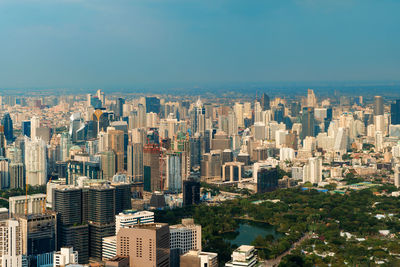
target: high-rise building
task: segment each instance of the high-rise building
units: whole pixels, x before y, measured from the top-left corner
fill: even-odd
[[[38,256],[50,253],[52,254],[56,250],[57,246],[57,217],[55,213],[51,212],[45,212],[47,213],[25,215],[19,216],[17,218],[19,222],[21,231],[22,243],[22,254],[28,256],[31,263],[35,260],[35,256]]]
[[[116,118],[122,118],[123,116],[123,106],[125,103],[125,99],[121,98],[117,98],[116,103],[115,114]]]
[[[315,123],[314,112],[314,108],[310,107],[305,107],[307,108],[303,108],[302,115],[301,124],[302,122],[301,136],[299,137],[303,140],[305,137],[309,136],[311,136],[315,137]]]
[[[270,100],[269,96],[265,93],[263,93],[261,99],[261,107],[263,111],[265,110],[269,110],[270,108]]]
[[[304,166],[303,171],[303,182],[310,182],[313,184],[317,184],[322,181],[322,159],[317,157],[311,157],[313,158],[309,158],[308,162],[309,163]]]
[[[122,172],[124,169],[124,132],[120,130],[116,130],[112,127],[108,127],[107,129],[108,143],[108,149],[110,149],[114,152],[115,156],[115,165],[116,163],[115,170],[117,172]]]
[[[201,225],[195,225],[193,219],[182,219],[182,223],[177,225],[172,225],[169,230],[170,232],[170,267],[179,267],[179,261],[180,255],[184,254],[190,250],[201,250]]]
[[[146,97],[145,100],[146,109],[146,113],[155,112],[153,113],[159,114],[160,112],[160,99],[156,97]]]
[[[58,213],[59,221],[58,234],[59,232],[58,241],[58,247],[73,247],[79,254],[79,263],[88,263],[89,259],[89,235],[87,222],[85,222],[83,211],[83,194],[81,188],[67,186],[69,187],[54,188],[53,193],[53,210]]]
[[[30,123],[30,133],[31,133],[30,137],[32,140],[36,138],[37,136],[37,128],[41,127],[40,126],[40,118],[36,116],[35,116],[31,118]]]
[[[22,242],[20,224],[18,220],[12,219],[0,221],[0,254],[1,266],[4,267],[8,266],[13,267],[22,267]]]
[[[382,96],[375,96],[374,99],[374,114],[375,116],[379,115],[383,115],[384,113],[384,105]]]
[[[22,121],[21,126],[22,135],[24,136],[31,137],[31,121],[29,120],[24,120],[26,121]]]
[[[111,236],[115,235],[115,188],[104,185],[100,186],[94,186],[89,188],[87,197],[88,199],[88,204],[87,208],[88,212],[89,232],[89,256],[97,259],[101,259],[102,255],[102,241],[104,237]]]
[[[127,154],[127,173],[128,179],[132,182],[143,182],[143,176],[144,172],[143,167],[144,169],[143,162],[143,144],[141,143],[133,143],[128,145]]]
[[[313,90],[312,89],[308,89],[307,100],[307,107],[311,107],[315,108],[317,105],[317,99],[315,95]]]
[[[26,138],[25,143],[25,157],[26,179],[26,183],[30,185],[42,185],[46,184],[47,180],[47,163],[46,150],[47,148],[46,143],[42,140],[37,138],[33,139]]]
[[[13,142],[14,138],[13,131],[13,123],[11,117],[9,113],[5,113],[2,119],[2,124],[4,128],[4,134],[7,141],[9,143]]]
[[[400,164],[395,164],[394,169],[394,184],[398,189],[400,186]]]
[[[9,164],[9,160],[8,158],[0,157],[0,187],[1,189],[5,189],[10,187],[10,181]]]
[[[32,194],[34,195],[23,196],[25,195],[10,197],[9,200],[9,212],[11,217],[14,217],[18,215],[29,214],[38,214],[42,213],[45,207],[46,203],[46,194]]]
[[[152,266],[165,267],[170,266],[170,233],[168,224],[162,223],[154,223],[156,224],[137,225],[130,228],[121,228],[117,235],[117,255],[129,257],[130,265],[132,267]]]
[[[116,159],[115,153],[111,150],[109,151],[104,151],[100,153],[101,159],[101,164],[102,176],[104,180],[106,180],[111,181],[116,172],[115,166],[116,168],[116,162],[115,157]]]
[[[391,104],[391,124],[394,125],[399,125],[400,123],[400,99],[398,99],[395,101],[396,102]]]
[[[10,188],[25,188],[25,171],[24,164],[20,162],[18,163],[11,163],[9,164],[10,182]]]
[[[200,202],[200,182],[196,181],[192,179],[189,179],[183,182],[183,206],[187,206],[197,204],[201,203]]]
[[[151,192],[156,191],[160,191],[162,186],[161,184],[160,165],[160,161],[159,159],[160,155],[160,151],[158,145],[154,144],[145,144],[143,151],[144,179],[144,190]]]
[[[190,118],[191,128],[192,135],[196,134],[194,133],[204,134],[206,127],[205,123],[206,125],[205,109],[202,102],[199,97],[197,101],[190,114]]]

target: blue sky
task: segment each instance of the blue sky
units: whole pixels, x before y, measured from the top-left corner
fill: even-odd
[[[63,88],[102,87],[135,87],[145,85],[184,84],[188,85],[222,83],[280,82],[317,81],[400,81],[400,1],[392,0],[95,0],[0,0],[0,88],[55,87]]]

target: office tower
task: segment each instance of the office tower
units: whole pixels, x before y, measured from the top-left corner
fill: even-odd
[[[308,89],[307,100],[307,107],[311,107],[315,108],[317,105],[317,99],[315,95],[313,90],[312,89]]]
[[[42,140],[37,138],[33,139],[26,138],[25,145],[25,157],[26,179],[26,183],[30,185],[42,185],[46,184],[47,180],[47,168],[46,147],[47,149],[46,143]]]
[[[87,222],[85,222],[83,211],[83,198],[82,189],[74,187],[61,187],[53,190],[53,210],[57,212],[59,220],[58,234],[58,247],[73,247],[79,254],[79,263],[88,263],[89,259],[89,230]]]
[[[143,153],[144,176],[144,190],[150,192],[159,191],[163,188],[161,188],[160,162],[159,157],[160,159],[160,147],[155,144],[147,144],[144,146]]]
[[[31,121],[29,120],[24,120],[26,121],[22,121],[21,126],[22,135],[24,136],[31,137]]]
[[[183,206],[188,206],[201,203],[200,202],[200,182],[196,181],[192,179],[189,179],[183,182]]]
[[[248,267],[257,265],[257,260],[256,251],[254,246],[245,245],[241,245],[240,247],[233,251],[232,255],[231,256],[231,260],[224,265],[227,267],[239,267],[248,266]]]
[[[382,96],[375,96],[374,99],[374,115],[376,116],[385,114],[384,113],[384,105]]]
[[[143,164],[143,144],[141,143],[133,143],[129,145],[128,144],[127,159],[127,173],[128,179],[132,182],[143,182],[144,167]]]
[[[263,93],[261,98],[261,102],[260,102],[262,110],[264,111],[265,110],[269,110],[270,108],[270,100],[269,96],[265,93]]]
[[[102,176],[104,180],[106,180],[111,181],[116,172],[116,168],[115,170],[116,164],[116,157],[114,152],[110,150],[111,151],[104,151],[100,153],[101,159],[101,164]]]
[[[108,143],[108,149],[110,149],[114,152],[115,156],[115,172],[122,172],[124,169],[124,132],[120,130],[116,130],[112,127],[108,127],[107,129]]]
[[[244,123],[243,110],[243,104],[239,103],[235,103],[233,107],[237,122],[238,127],[244,127]]]
[[[303,171],[303,182],[309,182],[313,184],[317,184],[322,181],[322,158],[313,157],[309,158],[308,162],[309,163],[304,166]]]
[[[155,128],[159,125],[158,124],[159,119],[157,114],[153,112],[149,112],[151,113],[146,113],[146,126],[150,128]]]
[[[170,234],[168,224],[160,223],[155,224],[137,225],[130,228],[121,228],[117,235],[117,255],[129,257],[130,267],[155,266],[162,267],[166,267],[170,266]]]
[[[4,128],[1,124],[0,126],[0,157],[5,157],[6,155],[6,141],[4,133]]]
[[[9,159],[2,157],[0,157],[0,189],[4,189],[9,188],[10,184],[9,165]]]
[[[37,128],[41,127],[40,126],[40,121],[39,117],[35,116],[33,116],[30,121],[30,127],[31,125],[30,132],[31,133],[30,137],[32,140],[36,138],[37,134]]]
[[[22,163],[11,163],[9,164],[10,182],[10,188],[25,188],[25,171],[24,164]]]
[[[283,122],[284,121],[284,117],[285,113],[284,110],[285,108],[283,104],[278,104],[277,106],[273,108],[273,110],[274,114],[273,112],[274,121],[275,121],[279,123]]]
[[[81,120],[81,113],[79,112],[75,112],[77,113],[73,113],[70,117],[70,120],[69,135],[71,138],[72,142],[82,141],[84,139],[79,139],[77,135],[78,135],[78,132],[84,125]]]
[[[44,213],[18,216],[17,218],[19,222],[21,231],[22,243],[22,254],[27,255],[30,259],[31,265],[35,257],[56,251],[57,245],[57,217],[55,213],[49,212]]]
[[[13,217],[17,215],[30,214],[35,214],[42,213],[45,207],[46,195],[44,194],[32,194],[34,195],[23,196],[25,195],[20,196],[10,197],[9,200],[9,212],[11,217]]]
[[[21,232],[20,225],[18,220],[12,219],[0,221],[0,251],[1,267],[22,267],[22,250],[21,252],[22,245]]]
[[[89,256],[97,259],[101,259],[102,255],[102,240],[104,237],[111,236],[115,234],[115,188],[106,186],[105,184],[100,186],[94,186],[88,189],[88,204],[87,208],[88,212],[89,232]]]
[[[339,154],[342,155],[346,153],[347,153],[348,143],[348,136],[345,128],[340,127],[336,136],[334,146],[334,151]]]
[[[253,180],[256,185],[255,191],[258,193],[263,193],[273,191],[278,188],[278,172],[277,168],[274,167],[267,163],[255,163],[253,166]]]
[[[231,140],[225,132],[217,132],[214,136],[214,137],[211,141],[211,148],[214,150],[220,150],[231,149]]]
[[[166,177],[168,189],[168,191],[178,193],[182,191],[182,159],[180,156],[181,152],[174,152],[172,153],[168,153],[166,157]]]
[[[13,142],[14,138],[13,133],[13,123],[9,113],[5,113],[2,119],[2,124],[4,128],[4,134],[7,141],[9,143]]]
[[[67,161],[69,158],[69,151],[72,146],[71,136],[67,132],[63,132],[60,136],[60,157],[59,157],[61,161]]]
[[[156,97],[145,97],[146,113],[155,112],[153,113],[159,114],[160,112],[160,99]]]
[[[396,102],[391,104],[391,124],[394,125],[399,125],[400,123],[400,99],[398,99],[395,101]]]
[[[100,100],[103,106],[105,105],[105,93],[100,90],[102,89],[98,89],[96,93],[97,98]]]
[[[129,183],[113,183],[111,184],[115,189],[115,214],[119,214],[121,212],[125,210],[129,210],[132,208],[131,203],[131,184]]]
[[[221,178],[222,156],[222,151],[218,150],[213,150],[209,153],[207,153],[203,154],[203,158],[201,161],[201,167],[200,169],[201,173],[201,177],[203,180],[212,179],[217,179]]]
[[[182,219],[182,224],[172,225],[169,227],[170,235],[170,267],[179,267],[179,263],[180,255],[184,254],[190,250],[201,250],[201,225],[195,225],[193,219]]]
[[[190,114],[191,132],[193,136],[195,133],[204,134],[206,125],[205,109],[202,102],[199,97],[197,101]]]
[[[123,106],[125,103],[125,99],[121,98],[117,98],[116,103],[115,114],[116,118],[122,118],[123,116]]]
[[[204,252],[197,250],[192,250],[180,256],[180,267],[218,267],[218,254],[216,253]]]
[[[57,267],[67,266],[71,265],[76,264],[79,262],[78,259],[80,255],[79,255],[78,251],[75,251],[73,247],[61,247],[61,250],[54,253],[54,260],[53,258],[54,265],[52,266]]]
[[[307,108],[303,108],[302,114],[302,118],[301,120],[302,126],[300,138],[303,139],[308,136],[315,136],[315,123],[314,112],[314,108],[310,107],[305,107]]]

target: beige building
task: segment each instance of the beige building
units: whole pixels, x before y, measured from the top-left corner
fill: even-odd
[[[170,267],[170,236],[168,224],[162,223],[153,223],[155,224],[140,225],[136,225],[131,228],[121,228],[118,233],[117,238],[117,256],[129,256],[130,267],[154,266],[155,267]]]
[[[218,253],[203,252],[199,250],[192,250],[180,256],[180,266],[183,267],[217,267],[218,265]]]
[[[25,195],[12,197],[9,198],[9,212],[11,216],[12,217],[16,215],[24,215],[25,213],[25,208],[27,214],[35,214],[42,213],[45,207],[46,203],[46,194],[35,194],[26,196]]]

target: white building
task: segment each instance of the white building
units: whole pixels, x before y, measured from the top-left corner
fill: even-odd
[[[42,185],[46,184],[47,180],[47,170],[46,145],[45,141],[36,138],[34,139],[25,138],[25,157],[26,179],[26,183],[33,186],[38,185]]]
[[[31,118],[31,139],[35,139],[37,135],[36,132],[37,134],[37,128],[41,127],[40,126],[40,121],[39,117],[35,116]]]
[[[78,263],[78,252],[73,250],[73,248],[71,247],[62,247],[60,251],[54,253],[53,266],[54,267],[59,267],[66,266],[70,264],[74,264]]]
[[[139,211],[135,212],[129,211],[125,211],[115,216],[116,222],[116,234],[118,234],[119,229],[124,228],[128,228],[131,226],[139,224],[145,224],[154,223],[154,212],[146,211]]]
[[[102,257],[103,261],[110,259],[116,256],[117,254],[117,249],[116,236],[111,236],[107,237],[104,237],[102,243]]]
[[[293,148],[283,147],[281,148],[280,149],[280,161],[288,161],[292,162],[294,160],[295,156],[295,152]]]
[[[182,219],[182,224],[174,225],[170,226],[170,238],[171,260],[175,262],[179,261],[179,256],[191,250],[202,250],[201,243],[201,225],[194,224],[194,219]]]
[[[313,158],[309,158],[308,164],[305,165],[303,169],[303,182],[310,182],[313,184],[317,184],[322,181],[322,159],[317,157],[311,157]]]
[[[257,263],[257,259],[255,253],[255,246],[241,245],[240,247],[235,250],[234,251],[231,256],[231,261],[228,262],[224,265],[227,267],[251,267],[256,265]]]
[[[22,267],[22,241],[19,222],[13,219],[8,219],[10,220],[5,220],[0,222],[0,245],[1,267]]]
[[[400,164],[396,164],[394,168],[394,184],[398,189],[400,186]]]
[[[198,250],[191,250],[186,253],[180,256],[181,267],[183,263],[185,267],[187,267],[186,261],[190,262],[190,267],[217,267],[218,265],[218,255],[217,253],[205,252]],[[193,265],[193,263],[198,261],[192,259],[196,259],[197,258],[200,260],[199,265]]]

